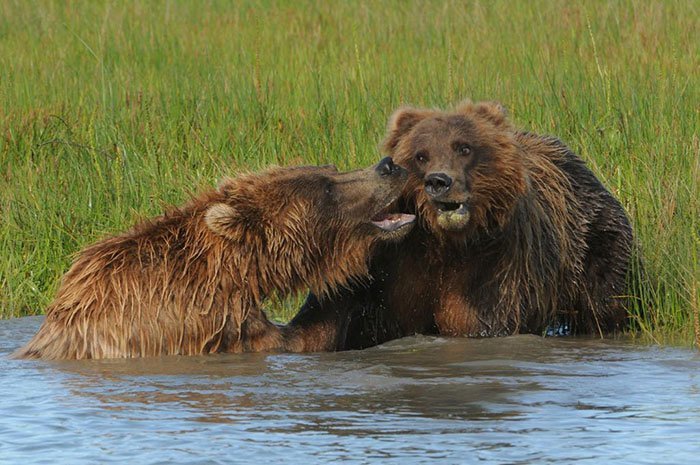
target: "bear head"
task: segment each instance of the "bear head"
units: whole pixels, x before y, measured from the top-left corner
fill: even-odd
[[[415,216],[397,212],[397,200],[403,191],[407,178],[407,171],[394,163],[390,157],[386,157],[377,164],[365,169],[339,173],[333,166],[277,168],[222,181],[218,191],[219,200],[209,206],[204,216],[207,225],[210,230],[226,239],[253,256],[258,268],[271,268],[270,274],[279,277],[281,288],[295,287],[301,284],[309,285],[314,291],[321,292],[343,283],[349,278],[366,274],[366,263],[375,242],[401,239],[411,229]],[[244,267],[251,261],[247,257]]]
[[[517,201],[526,192],[527,180],[521,151],[517,142],[515,129],[510,125],[503,107],[493,102],[474,103],[465,101],[452,111],[409,108],[400,108],[391,116],[383,148],[401,165],[407,168],[410,174],[405,196],[409,203],[414,204],[424,224],[435,233],[462,236],[466,234],[502,227],[507,221]]]

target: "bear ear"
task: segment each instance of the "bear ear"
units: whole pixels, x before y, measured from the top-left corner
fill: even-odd
[[[216,203],[208,208],[205,214],[205,221],[209,229],[222,236],[233,240],[237,240],[241,238],[244,229],[243,216],[235,207],[225,203]]]
[[[489,121],[497,127],[506,127],[510,126],[506,108],[498,102],[494,101],[488,101],[473,103],[469,100],[466,100],[458,106],[457,111],[461,113],[466,113],[475,115]]]
[[[387,129],[387,135],[382,143],[382,147],[385,153],[391,154],[396,148],[401,139],[419,122],[434,113],[433,111],[408,107],[404,107],[395,111],[390,118]]]

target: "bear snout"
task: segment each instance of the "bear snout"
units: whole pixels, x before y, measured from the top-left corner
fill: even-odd
[[[426,192],[433,197],[440,197],[448,192],[453,184],[453,179],[445,173],[430,173],[425,178],[424,184]]]
[[[400,174],[404,170],[400,166],[396,165],[391,157],[385,157],[376,165],[375,170],[380,176],[391,176]]]

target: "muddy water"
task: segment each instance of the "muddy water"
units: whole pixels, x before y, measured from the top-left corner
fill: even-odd
[[[38,317],[0,321],[0,464],[63,463],[305,463],[426,463],[441,459],[451,463],[700,463],[700,355],[690,350],[641,346],[626,342],[567,338],[550,339],[528,336],[481,340],[413,337],[361,352],[300,355],[249,355],[51,363],[9,360],[7,355],[32,336],[41,321]]]

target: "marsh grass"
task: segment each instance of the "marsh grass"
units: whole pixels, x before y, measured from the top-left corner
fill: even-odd
[[[692,1],[658,2],[491,1],[487,2],[358,1],[122,2],[1,0],[0,5],[0,301],[0,315],[8,317],[39,313],[45,308],[76,251],[107,234],[119,231],[142,217],[158,214],[164,205],[182,202],[189,193],[214,184],[221,176],[272,164],[335,163],[341,168],[361,167],[379,159],[378,146],[389,114],[401,104],[447,107],[463,98],[500,100],[508,107],[517,126],[533,131],[558,136],[580,154],[623,203],[634,222],[646,271],[634,311],[640,335],[659,342],[690,343],[700,336],[699,310],[700,88],[700,3]],[[273,305],[279,319],[290,317],[299,299]]]

